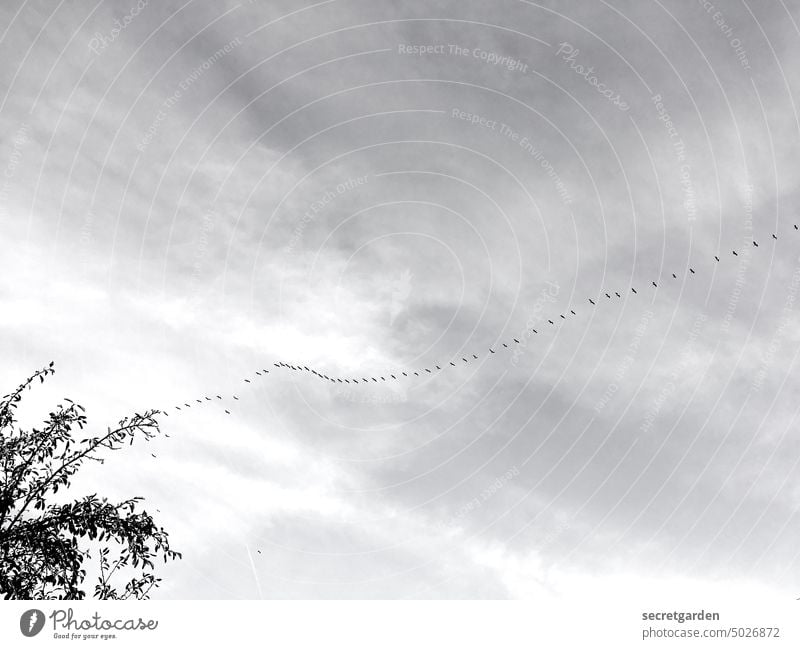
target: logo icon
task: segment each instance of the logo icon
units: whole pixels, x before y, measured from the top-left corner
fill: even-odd
[[[27,637],[32,637],[38,634],[44,626],[45,622],[45,616],[43,612],[37,609],[30,609],[22,614],[20,618],[20,629],[23,635]]]

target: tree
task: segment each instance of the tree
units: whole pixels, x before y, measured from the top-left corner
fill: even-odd
[[[139,436],[148,440],[160,433],[156,410],[150,410],[124,419],[101,435],[75,440],[72,433],[85,429],[87,422],[83,407],[68,399],[51,412],[41,428],[25,431],[18,428],[15,412],[24,392],[32,387],[37,379],[41,383],[56,370],[52,364],[36,372],[11,393],[0,400],[0,591],[6,599],[84,599],[87,561],[95,557],[96,582],[93,596],[103,599],[146,599],[151,589],[162,580],[154,575],[154,561],[161,556],[166,561],[181,558],[181,554],[171,549],[167,532],[156,525],[146,510],[138,511],[142,498],[137,496],[114,505],[95,493],[67,503],[53,503],[56,493],[70,488],[72,476],[88,461],[104,462],[103,454],[119,450]]]

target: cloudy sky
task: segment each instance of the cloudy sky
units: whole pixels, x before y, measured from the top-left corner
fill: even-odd
[[[29,397],[22,419],[32,425],[63,395],[81,402],[98,428],[144,408],[164,408],[166,438],[133,447],[85,473],[75,491],[145,496],[185,559],[165,567],[159,598],[555,598],[602,580],[683,580],[745,583],[795,595],[800,586],[798,392],[800,245],[797,174],[800,8],[797,3],[593,2],[334,0],[9,2],[0,6],[0,175],[0,376],[3,392],[52,359],[58,374]],[[342,382],[274,366],[280,362],[308,367]]]

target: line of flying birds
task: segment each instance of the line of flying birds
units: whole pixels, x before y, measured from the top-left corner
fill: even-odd
[[[402,380],[401,377],[418,377],[443,370],[442,365],[433,365],[435,369],[425,368],[419,371],[408,372],[396,370],[383,376],[357,377],[350,377],[346,378],[331,376],[304,365],[299,365],[282,362],[273,363],[275,368],[295,371],[306,372],[328,382],[355,385],[367,383],[375,383]],[[193,399],[193,403],[187,402],[174,406],[175,411],[191,408],[195,405],[216,401],[211,396],[205,396],[201,399]],[[478,354],[468,354],[459,358],[464,364],[468,364],[472,361],[480,359]],[[577,311],[570,309],[568,313],[559,315],[561,320],[566,320],[568,315],[577,316]],[[509,343],[501,343],[503,348],[508,349],[511,343],[520,344],[520,340],[513,337]],[[263,377],[270,372],[266,369],[262,369],[255,372],[254,377]],[[589,298],[588,303],[593,307],[597,305],[595,299]],[[612,299],[612,293],[606,292],[602,293],[607,299]],[[456,367],[461,364],[448,360],[449,366]],[[758,241],[752,240],[752,247],[759,248]],[[217,401],[225,401],[221,395],[214,395]],[[740,253],[735,250],[731,250],[732,256],[738,257]],[[695,269],[688,267],[689,274],[696,275]],[[651,281],[651,286],[657,289],[659,284],[655,281]],[[638,294],[637,289],[631,285],[630,289],[633,294]],[[619,292],[614,291],[613,294],[617,299],[622,297]],[[490,347],[487,352],[494,355],[497,351]],[[547,319],[549,324],[555,326],[556,322],[552,319]],[[714,255],[715,262],[720,262],[720,255]],[[244,383],[250,384],[252,379],[244,378]],[[239,396],[232,394],[232,400],[239,400]],[[679,277],[674,273],[670,273],[673,280]],[[533,327],[531,331],[535,334],[540,333]],[[224,409],[225,414],[231,415],[230,410]],[[777,240],[778,236],[772,233],[772,239]],[[798,232],[798,225],[794,224],[794,230]],[[165,415],[170,414],[164,410]]]

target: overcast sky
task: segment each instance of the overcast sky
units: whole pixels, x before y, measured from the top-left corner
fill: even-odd
[[[531,598],[562,595],[605,579],[731,580],[794,594],[800,586],[798,392],[800,245],[797,172],[800,9],[796,3],[588,2],[346,0],[37,2],[10,0],[0,6],[0,138],[0,378],[4,392],[53,359],[58,374],[29,397],[23,420],[32,425],[63,395],[80,401],[98,429],[134,411],[162,407],[168,438],[136,446],[85,472],[74,493],[98,491],[114,499],[143,494],[185,559],[166,567],[158,598]],[[360,382],[331,382],[273,365],[281,361]]]

